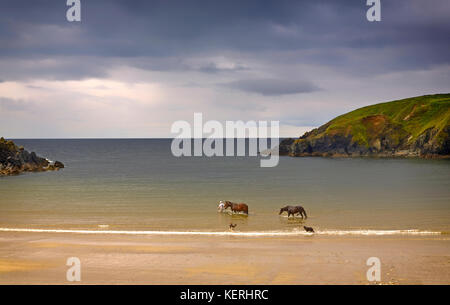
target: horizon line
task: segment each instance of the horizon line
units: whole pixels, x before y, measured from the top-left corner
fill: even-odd
[[[48,138],[44,137],[40,138],[36,137],[27,138],[19,137],[21,138],[13,137],[2,137],[8,140],[96,140],[111,139],[111,140],[115,139],[119,140],[124,139],[122,140],[128,139],[132,140],[145,139],[165,139],[170,140],[177,139],[174,137],[125,137],[121,138],[117,137],[73,137],[61,138],[57,137],[53,138],[54,137]],[[202,138],[177,138],[180,139],[189,139],[193,140],[198,139],[276,139],[276,137],[247,137],[243,138],[233,137],[226,137],[212,138],[204,137]],[[278,137],[279,139],[290,138],[299,138],[299,136],[288,136],[284,137]]]

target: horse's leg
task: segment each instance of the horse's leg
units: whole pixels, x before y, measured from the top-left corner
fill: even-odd
[[[303,208],[302,213],[304,214],[304,218],[307,219],[307,215],[305,210]]]

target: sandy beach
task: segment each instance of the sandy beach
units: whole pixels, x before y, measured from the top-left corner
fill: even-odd
[[[70,257],[78,257],[81,262],[81,284],[371,284],[366,277],[367,269],[366,262],[369,257],[378,257],[381,261],[381,284],[450,284],[450,241],[447,235],[431,236],[342,236],[251,237],[235,236],[185,236],[93,235],[61,233],[0,232],[0,284],[71,284],[66,279],[66,260]]]

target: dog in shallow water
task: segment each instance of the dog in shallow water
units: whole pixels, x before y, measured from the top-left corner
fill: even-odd
[[[234,224],[230,223],[229,228],[232,232],[234,229],[237,225],[238,224]]]
[[[307,232],[314,233],[314,229],[311,227],[304,226],[305,231]]]

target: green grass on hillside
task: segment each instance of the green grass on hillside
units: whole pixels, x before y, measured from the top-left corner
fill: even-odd
[[[2,136],[0,139],[0,150],[4,150],[12,152],[14,152],[18,150],[18,148],[14,143],[13,141],[4,139]]]
[[[408,135],[408,141],[415,141],[426,129],[433,128],[439,130],[439,134],[450,122],[450,94],[436,94],[410,98],[363,107],[345,114],[337,117],[325,125],[326,129],[321,128],[315,133],[310,135],[315,138],[327,135],[337,135],[335,134],[347,135],[352,134],[353,140],[363,145],[369,145],[372,137],[376,134],[378,128],[384,128],[385,133],[387,129],[390,135],[400,137]]]

